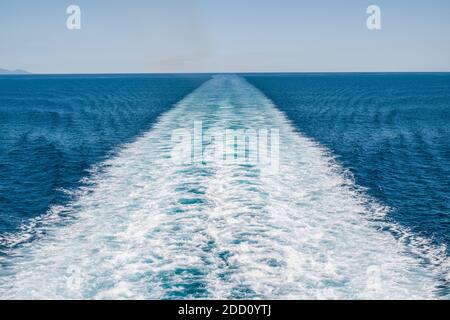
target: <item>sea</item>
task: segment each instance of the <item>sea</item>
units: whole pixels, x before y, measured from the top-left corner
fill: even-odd
[[[174,74],[28,75],[0,76],[0,299],[449,299],[450,287],[450,73],[257,73],[253,74]],[[195,154],[205,155],[214,140],[223,154],[198,161]],[[264,152],[272,153],[270,171],[260,160]],[[186,151],[184,161],[174,161],[174,149]],[[253,140],[259,156],[249,157]],[[230,141],[225,139],[230,131],[237,136]],[[239,160],[239,142],[244,146]]]

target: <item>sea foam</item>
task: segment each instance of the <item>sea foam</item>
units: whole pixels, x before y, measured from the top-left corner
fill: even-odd
[[[38,239],[15,246],[1,261],[0,278],[0,297],[4,299],[30,298],[37,299],[172,299],[187,298],[352,299],[437,298],[439,284],[448,267],[448,260],[439,248],[434,248],[425,240],[415,238],[399,227],[385,222],[385,209],[363,195],[325,149],[296,131],[287,119],[263,94],[240,77],[222,74],[208,81],[163,115],[151,130],[123,148],[117,155],[102,164],[102,170],[91,177],[90,184],[73,203],[50,214],[47,222],[40,223]],[[205,135],[230,128],[250,129],[277,128],[280,136],[280,169],[275,175],[262,174],[259,166],[228,162],[191,163],[175,165],[171,159],[173,129],[191,127],[195,121],[202,121]]]

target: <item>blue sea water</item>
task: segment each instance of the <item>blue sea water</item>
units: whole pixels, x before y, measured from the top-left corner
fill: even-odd
[[[53,205],[65,203],[70,198],[65,191],[79,187],[81,178],[87,174],[90,167],[106,158],[117,146],[126,142],[149,129],[159,116],[209,78],[208,76],[153,75],[73,76],[4,76],[0,78],[0,233],[17,231],[19,227],[29,219],[43,214]]]
[[[390,208],[388,218],[410,228],[415,233],[424,235],[437,243],[444,244],[450,249],[450,74],[409,74],[296,74],[260,75],[247,76],[247,79],[266,94],[292,121],[298,130],[327,147],[354,176],[357,185],[367,188],[368,193]]]
[[[342,299],[445,298],[449,297],[450,265],[448,257],[449,233],[449,136],[450,74],[250,74],[246,75],[214,75],[28,76],[0,78],[0,238],[2,247],[0,259],[0,298],[67,299],[294,298]],[[280,171],[268,176],[259,165],[232,162],[174,163],[171,159],[174,129],[192,128],[195,121],[202,121],[205,137],[230,129],[278,128],[280,141]]]

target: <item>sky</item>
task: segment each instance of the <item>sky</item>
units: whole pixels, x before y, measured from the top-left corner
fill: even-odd
[[[450,1],[444,0],[199,0],[0,0],[0,68],[13,69],[25,69],[34,73],[136,73],[169,72],[311,72],[410,71],[450,71]],[[70,30],[66,27],[67,7],[74,4],[81,8],[81,30]],[[366,25],[368,5],[377,4],[381,10],[381,30],[369,30]]]

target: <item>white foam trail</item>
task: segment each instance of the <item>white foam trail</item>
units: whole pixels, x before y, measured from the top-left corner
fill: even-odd
[[[382,229],[388,225],[375,217],[376,204],[369,206],[323,149],[312,141],[297,133],[286,119],[262,93],[237,76],[217,76],[195,91],[162,117],[152,130],[124,148],[118,155],[105,163],[105,170],[92,178],[94,185],[83,192],[77,201],[66,209],[75,220],[65,223],[55,223],[55,219],[41,227],[45,235],[36,241],[21,245],[0,261],[0,297],[4,299],[28,298],[37,299],[59,298],[66,299],[91,298],[95,299],[224,298],[364,298],[436,298],[437,279],[448,264],[438,251],[427,244],[418,252],[411,252],[420,246],[408,245]],[[233,127],[248,128],[278,128],[280,132],[280,173],[274,176],[262,175],[257,167],[223,163],[197,164],[175,166],[170,159],[172,129],[192,126],[194,120],[203,120],[206,132]],[[424,264],[422,258],[429,258],[428,264]]]

